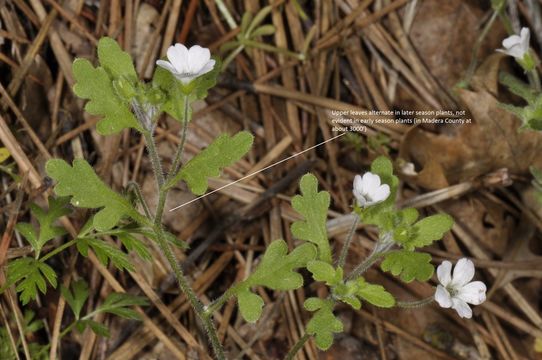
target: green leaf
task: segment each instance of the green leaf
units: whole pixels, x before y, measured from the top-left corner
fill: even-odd
[[[128,251],[135,251],[140,258],[144,260],[149,261],[153,258],[147,246],[140,240],[128,233],[119,233],[117,236]]]
[[[35,319],[35,312],[29,309],[25,309],[24,312],[24,322],[23,326],[25,334],[26,333],[33,333],[37,331],[38,331],[44,327],[44,323],[40,320],[39,319]]]
[[[303,285],[303,277],[293,270],[306,266],[307,263],[316,257],[316,250],[312,244],[304,244],[297,247],[288,254],[288,246],[284,240],[275,240],[269,245],[264,254],[261,262],[256,269],[243,283],[249,286],[265,286],[274,290],[290,290],[298,288]]]
[[[173,186],[179,181],[184,179],[192,192],[197,195],[201,195],[205,193],[208,187],[207,179],[213,177],[218,177],[222,168],[229,166],[233,164],[244,156],[249,150],[253,142],[253,136],[244,130],[232,137],[226,134],[221,135],[205,149],[191,159],[167,185],[166,183],[166,189]]]
[[[25,223],[20,223],[16,225],[17,230],[29,241],[37,256],[38,256],[43,246],[49,241],[66,233],[65,229],[54,224],[59,218],[68,214],[72,211],[65,206],[69,203],[69,198],[57,198],[49,197],[49,208],[47,212],[42,209],[35,204],[30,205],[32,215],[36,218],[39,224],[39,236],[31,224]]]
[[[55,289],[57,285],[57,276],[53,269],[48,265],[35,259],[29,257],[25,257],[14,260],[8,264],[8,272],[6,284],[3,287],[3,289],[17,283],[16,291],[20,293],[20,298],[23,305],[25,305],[31,300],[36,299],[38,292],[38,288],[45,295],[47,288],[47,281]]]
[[[318,182],[315,176],[311,174],[307,174],[302,177],[300,183],[301,195],[297,195],[292,198],[292,207],[300,214],[304,217],[304,220],[294,222],[291,226],[292,235],[300,239],[314,243],[318,249],[318,258],[323,261],[328,263],[332,263],[331,249],[327,235],[326,221],[327,219],[327,213],[330,203],[330,196],[328,192],[324,191],[318,192]]]
[[[125,269],[129,271],[133,271],[136,270],[125,252],[123,252],[113,246],[106,243],[105,241],[93,238],[77,238],[76,246],[81,255],[87,258],[89,247],[92,248],[100,262],[106,267],[110,261],[117,269],[121,270]]]
[[[276,31],[276,29],[274,25],[268,24],[269,25],[265,25],[261,26],[253,31],[251,35],[251,38],[255,38],[259,36],[264,36],[273,35]]]
[[[357,296],[373,305],[384,308],[392,308],[395,304],[395,299],[383,286],[367,283],[361,276],[357,281],[358,288],[356,292]]]
[[[138,312],[128,307],[135,306],[145,306],[149,304],[146,298],[128,294],[126,293],[110,293],[107,297],[103,303],[93,312],[98,313],[108,313],[113,314],[127,319],[140,320],[141,316]]]
[[[342,281],[343,273],[342,268],[335,269],[332,265],[326,262],[318,260],[312,260],[307,265],[307,269],[313,274],[313,279],[317,281],[321,281],[325,282],[328,286],[332,286],[337,284]]]
[[[111,78],[115,79],[123,77],[127,78],[135,82],[137,78],[137,74],[134,67],[131,56],[122,50],[118,43],[113,39],[109,37],[103,37],[99,40],[97,49],[98,51],[98,56],[101,66],[110,74]]]
[[[443,235],[452,228],[454,222],[452,217],[446,214],[437,214],[425,218],[417,222],[413,227],[413,234],[407,242],[401,245],[408,250],[412,250],[417,247],[423,247],[429,245],[434,241],[442,239]]]
[[[108,328],[105,325],[92,320],[86,320],[87,324],[94,333],[100,336],[108,338],[110,337],[110,333]]]
[[[96,229],[102,231],[108,230],[115,226],[124,216],[128,216],[140,223],[147,223],[146,219],[133,208],[129,201],[109,188],[96,174],[91,166],[84,159],[77,159],[73,161],[73,168],[62,159],[51,159],[46,164],[46,171],[49,176],[57,182],[55,189],[56,194],[60,196],[72,196],[71,202],[74,206],[84,208],[104,208],[94,215],[93,224]]]
[[[316,311],[306,327],[307,333],[314,336],[317,347],[322,350],[327,350],[333,344],[333,334],[343,332],[343,323],[333,315],[333,308],[334,304],[333,300],[327,299],[326,300],[315,298],[310,298],[305,301],[304,308],[310,311]]]
[[[284,240],[275,240],[267,248],[260,263],[254,272],[245,280],[237,285],[235,294],[238,298],[241,314],[246,321],[253,322],[257,320],[261,314],[261,309],[263,305],[263,300],[257,295],[250,292],[250,288],[254,286],[265,286],[274,290],[290,290],[300,288],[303,284],[303,277],[293,270],[306,266],[307,263],[316,257],[316,248],[311,244],[304,244],[294,249],[288,255],[288,246]]]
[[[349,305],[353,308],[357,310],[361,309],[361,304],[360,300],[356,297],[356,293],[358,288],[357,282],[351,280],[344,283],[340,283],[332,287],[332,291],[333,297]]]
[[[387,254],[384,260],[381,264],[382,271],[390,271],[395,276],[400,275],[401,280],[408,283],[414,280],[423,281],[429,280],[433,274],[434,268],[431,262],[431,255],[425,253],[402,250],[394,251]]]
[[[76,319],[79,320],[81,311],[83,306],[87,299],[89,295],[88,285],[85,281],[81,279],[72,283],[73,293],[67,288],[62,285],[60,289],[62,295],[72,310],[74,314]]]
[[[251,292],[246,288],[238,292],[237,296],[239,308],[242,316],[247,322],[256,322],[260,317],[262,313],[262,309],[264,305],[263,299],[258,295]]]
[[[96,126],[97,131],[103,135],[108,135],[117,133],[126,128],[133,128],[139,131],[143,131],[143,129],[133,114],[128,103],[119,97],[113,86],[112,80],[103,67],[94,68],[88,60],[84,59],[76,59],[72,66],[74,76],[76,83],[73,88],[74,93],[80,98],[91,100],[85,105],[85,109],[89,114],[103,116],[103,119],[98,122]]]

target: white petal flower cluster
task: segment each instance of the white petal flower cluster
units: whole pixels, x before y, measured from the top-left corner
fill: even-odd
[[[156,64],[172,73],[179,81],[186,85],[196,78],[211,71],[215,65],[215,60],[211,59],[211,55],[209,49],[203,48],[199,45],[195,45],[188,49],[182,44],[178,43],[173,46],[170,46],[167,51],[167,57],[169,61],[161,60],[157,60]]]
[[[379,176],[370,172],[366,172],[363,176],[357,175],[355,176],[353,186],[353,194],[356,199],[359,206],[364,207],[370,206],[384,201],[390,196],[390,187],[386,184],[381,184],[381,180]]]
[[[472,318],[472,311],[468,304],[479,305],[486,300],[486,285],[480,281],[475,281],[471,282],[475,274],[475,270],[473,262],[466,258],[462,258],[457,263],[452,273],[452,265],[450,261],[444,261],[437,267],[437,276],[440,283],[437,287],[434,297],[437,303],[444,308],[452,308],[463,318]]]
[[[528,27],[523,27],[520,32],[520,35],[512,35],[503,40],[502,44],[504,49],[498,49],[497,51],[504,53],[515,58],[519,60],[523,59],[526,54],[528,53],[529,49],[530,35],[530,31]]]

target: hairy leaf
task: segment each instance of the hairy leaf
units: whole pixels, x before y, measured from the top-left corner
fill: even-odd
[[[303,285],[303,277],[294,270],[303,267],[311,260],[316,257],[316,248],[311,244],[304,244],[294,249],[288,255],[288,246],[284,240],[277,240],[271,243],[264,254],[261,262],[253,273],[245,280],[236,286],[237,290],[235,294],[237,296],[241,313],[243,317],[246,321],[253,322],[259,318],[263,304],[263,300],[257,295],[250,292],[250,288],[254,286],[265,286],[274,290],[290,290],[298,288]]]
[[[332,263],[331,249],[327,235],[326,221],[327,217],[327,213],[330,203],[330,196],[328,192],[324,191],[318,192],[318,182],[315,176],[311,174],[307,174],[302,177],[300,183],[301,195],[297,195],[292,198],[292,207],[305,218],[303,220],[294,222],[291,227],[292,234],[297,238],[314,243],[318,249],[318,259],[328,263]]]
[[[389,308],[395,306],[395,300],[393,296],[382,286],[368,283],[361,277],[357,281],[358,289],[357,287],[356,295],[362,299],[376,306],[385,308]]]
[[[454,222],[452,217],[446,214],[437,214],[425,218],[414,224],[412,236],[410,238],[407,242],[401,244],[408,250],[412,250],[417,247],[421,247],[429,245],[434,241],[439,240],[443,237],[444,234],[452,228]]]
[[[384,260],[381,264],[382,271],[390,271],[395,276],[400,275],[401,280],[408,282],[415,280],[422,281],[426,281],[430,279],[435,269],[431,263],[431,255],[425,253],[402,250],[394,251],[387,254]]]
[[[57,285],[57,276],[53,269],[48,265],[33,258],[27,257],[14,260],[8,264],[8,272],[6,284],[3,287],[3,289],[17,283],[16,291],[21,293],[20,298],[23,305],[25,305],[31,300],[36,299],[38,292],[38,288],[45,295],[47,288],[47,282],[55,289]]]
[[[333,344],[333,334],[343,332],[343,325],[341,321],[333,315],[333,311],[334,301],[329,299],[310,298],[305,301],[304,308],[310,311],[316,311],[306,327],[307,333],[314,336],[317,347],[322,350],[327,350]]]
[[[87,299],[89,295],[88,284],[83,280],[81,279],[72,283],[72,288],[73,292],[69,289],[61,285],[61,293],[64,298],[69,305],[72,310],[74,314],[76,319],[79,320],[81,311],[83,306]]]
[[[105,266],[110,262],[120,270],[125,269],[129,271],[135,271],[134,267],[126,253],[123,252],[113,246],[106,243],[105,241],[93,238],[78,238],[77,241],[76,246],[80,254],[87,258],[89,247],[92,248],[100,262]]]
[[[191,159],[165,187],[172,187],[180,180],[184,180],[195,195],[202,195],[208,188],[207,178],[218,177],[222,168],[232,165],[247,153],[252,145],[253,141],[253,136],[244,130],[231,137],[225,133],[221,135],[205,149]]]
[[[326,262],[318,260],[314,260],[307,263],[307,269],[313,274],[313,279],[317,281],[321,281],[325,282],[328,286],[332,286],[337,284],[342,281],[343,273],[342,268],[335,269],[332,265]]]
[[[248,288],[244,288],[237,293],[237,297],[238,301],[239,309],[243,318],[248,322],[256,322],[260,317],[262,313],[262,309],[264,305],[263,299],[258,295],[250,292]]]
[[[91,114],[104,116],[102,120],[97,124],[97,129],[100,134],[105,135],[117,133],[126,128],[132,128],[142,131],[141,127],[131,110],[129,102],[125,99],[115,90],[114,83],[127,87],[133,87],[137,79],[130,55],[122,51],[114,40],[106,37],[101,39],[98,44],[98,54],[101,65],[95,68],[87,59],[75,59],[72,68],[76,83],[73,88],[74,93],[81,98],[91,100],[85,105],[85,110]]]
[[[73,167],[61,159],[52,159],[47,162],[46,167],[47,174],[57,182],[55,189],[56,194],[60,196],[71,196],[71,202],[74,206],[84,208],[104,208],[94,215],[93,224],[96,229],[102,231],[108,230],[115,226],[123,216],[128,216],[140,223],[145,223],[146,219],[133,208],[129,201],[109,188],[96,174],[91,166],[84,159],[77,159],[73,161]]]

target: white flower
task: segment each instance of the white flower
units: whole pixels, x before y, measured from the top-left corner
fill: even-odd
[[[199,45],[195,45],[188,49],[182,44],[178,43],[173,46],[170,46],[167,51],[167,57],[169,61],[161,60],[157,60],[156,64],[172,73],[174,76],[184,84],[190,83],[193,79],[211,71],[215,64],[215,60],[211,59],[209,49],[203,48]]]
[[[497,51],[504,53],[513,57],[520,60],[527,54],[529,50],[530,32],[529,28],[523,27],[520,32],[520,35],[512,35],[503,40],[502,44],[504,49],[498,49]]]
[[[467,258],[463,258],[458,261],[452,274],[452,264],[448,261],[444,261],[437,267],[437,276],[440,283],[437,287],[434,297],[440,306],[444,308],[453,308],[463,318],[472,318],[472,311],[467,303],[474,305],[479,305],[486,300],[486,285],[480,281],[476,281],[470,282],[474,276],[475,270],[473,262]]]
[[[356,174],[353,185],[353,194],[356,199],[359,206],[361,207],[365,207],[379,203],[386,200],[390,194],[390,187],[386,184],[381,184],[381,180],[379,176],[370,172],[367,172],[362,176]]]

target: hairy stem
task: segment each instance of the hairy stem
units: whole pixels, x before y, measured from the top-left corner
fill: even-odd
[[[434,297],[430,295],[430,297],[415,301],[397,301],[396,306],[402,308],[419,308],[432,303],[434,301]]]
[[[188,95],[184,95],[184,109],[183,120],[181,134],[181,141],[179,145],[175,156],[170,169],[167,180],[171,180],[177,173],[180,169],[182,160],[182,156],[184,149],[184,147],[186,140],[187,131],[189,119],[189,99]]]
[[[176,259],[174,254],[165,237],[162,222],[163,213],[168,190],[163,187],[165,180],[160,159],[156,150],[156,146],[153,138],[151,132],[145,132],[144,135],[157,184],[158,193],[159,197],[155,215],[153,229],[157,236],[158,245],[165,256],[174,273],[181,291],[186,295],[192,307],[202,322],[211,343],[215,355],[218,360],[226,360],[223,348],[218,337],[216,328],[213,322],[209,317],[205,316],[203,303],[197,297],[184,274]],[[183,124],[188,124],[187,111],[183,120]],[[179,157],[183,154],[181,150]]]
[[[339,267],[343,267],[345,263],[346,259],[350,246],[352,240],[358,225],[360,219],[358,215],[356,215],[354,221],[346,239],[341,250],[340,256],[337,265]]]
[[[133,190],[133,191],[136,196],[137,200],[142,206],[146,216],[151,220],[152,216],[149,208],[147,203],[144,198],[140,187],[136,182],[131,181],[127,183],[127,187],[129,190]]]
[[[293,360],[297,352],[303,347],[305,343],[309,340],[310,336],[309,334],[305,333],[293,346],[285,357],[284,360]]]
[[[241,283],[240,283],[230,287],[229,289],[218,298],[212,302],[205,308],[204,313],[205,317],[211,317],[214,312],[219,310],[238,290]]]

